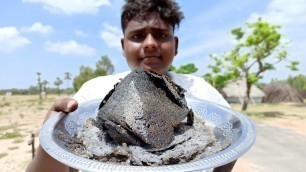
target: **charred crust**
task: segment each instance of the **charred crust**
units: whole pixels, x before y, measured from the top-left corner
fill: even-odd
[[[152,82],[157,88],[160,88],[165,91],[167,97],[174,103],[181,107],[186,107],[186,103],[184,101],[184,97],[185,97],[184,93],[187,92],[180,86],[171,81],[171,80],[168,76],[160,74],[154,71],[145,71],[140,68],[136,68],[135,71],[136,73],[144,72]]]
[[[104,105],[108,100],[114,92],[116,89],[116,87],[121,83],[119,82],[115,84],[113,89],[109,91],[101,102],[99,106],[99,109],[102,109],[100,108],[104,106]]]
[[[190,109],[187,115],[187,123],[186,124],[190,126],[192,126],[194,123],[194,114],[192,109]]]

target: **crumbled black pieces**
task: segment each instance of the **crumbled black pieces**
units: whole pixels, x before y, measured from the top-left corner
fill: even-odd
[[[93,119],[88,119],[86,123],[76,137],[69,138],[71,137],[62,133],[58,137],[65,142],[66,142],[71,151],[80,156],[108,163],[115,163],[127,165],[136,165],[153,166],[175,164],[198,160],[213,154],[227,147],[224,145],[222,146],[214,137],[210,128],[204,124],[202,120],[195,118],[194,126],[190,126],[181,124],[176,127],[174,131],[175,134],[174,139],[166,149],[160,150],[156,150],[144,147],[133,145],[129,145],[125,143],[119,144],[107,138],[107,134],[105,130],[99,130],[96,125]]]
[[[166,75],[162,75],[152,72],[145,71],[141,68],[137,68],[118,83],[110,92],[101,103],[97,119],[97,123],[100,128],[106,128],[107,132],[113,139],[119,143],[124,143],[138,145],[146,145],[158,149],[166,147],[174,140],[174,127],[181,123],[188,115],[193,118],[193,113],[188,107],[184,95],[185,90],[171,81]],[[192,125],[193,119],[188,118],[188,124]]]

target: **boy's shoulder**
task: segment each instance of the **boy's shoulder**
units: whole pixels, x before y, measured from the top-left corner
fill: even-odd
[[[84,85],[88,85],[105,84],[110,84],[114,85],[115,83],[121,81],[119,80],[123,78],[130,73],[130,71],[126,71],[126,72],[117,73],[117,74],[103,76],[99,76],[95,78],[91,79],[84,83]],[[116,82],[113,84],[111,83]]]
[[[113,89],[115,84],[121,81],[119,80],[123,78],[131,71],[126,71],[128,72],[124,72],[112,75],[102,76],[97,77],[89,80],[82,85],[82,86],[77,92],[74,96],[74,100],[75,98],[79,103],[82,102],[94,99],[101,99],[112,89]]]
[[[172,72],[168,72],[170,76],[174,82],[182,87],[186,90],[186,94],[185,92],[186,97],[193,98],[201,99],[220,104],[224,106],[229,107],[229,105],[227,102],[219,92],[207,82],[206,82],[204,78],[190,74],[177,74]]]

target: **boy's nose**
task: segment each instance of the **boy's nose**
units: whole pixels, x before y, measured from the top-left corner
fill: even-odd
[[[148,34],[145,39],[144,41],[144,45],[145,49],[154,49],[158,47],[158,43],[157,40],[152,36],[154,35]]]

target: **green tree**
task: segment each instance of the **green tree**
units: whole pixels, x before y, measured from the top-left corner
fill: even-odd
[[[288,84],[294,88],[296,88],[298,90],[306,90],[306,76],[302,75],[298,75],[294,77],[290,76],[289,76],[287,80]]]
[[[216,55],[211,55],[211,59],[213,60],[214,64],[207,66],[211,69],[215,80],[218,75],[223,76],[224,80],[235,79],[245,77],[246,79],[246,96],[243,101],[242,110],[246,110],[249,102],[250,96],[250,90],[252,85],[258,82],[264,72],[275,69],[275,65],[283,61],[288,62],[288,67],[292,70],[298,70],[297,68],[298,62],[294,61],[288,61],[288,56],[286,51],[280,41],[281,35],[279,32],[280,26],[271,25],[267,22],[262,21],[260,17],[256,22],[252,23],[246,23],[247,27],[245,29],[241,28],[232,29],[231,33],[236,37],[237,43],[233,50],[220,56]]]
[[[206,81],[210,83],[213,87],[220,91],[223,87],[225,87],[228,81],[229,81],[231,77],[230,75],[225,75],[212,73],[208,73],[203,76],[202,76],[205,80]]]
[[[100,60],[96,63],[96,68],[95,72],[94,72],[96,76],[104,76],[113,74],[114,70],[114,67],[107,55],[103,55]]]
[[[85,82],[93,78],[100,76],[104,76],[112,74],[114,71],[114,67],[107,55],[105,55],[101,57],[101,61],[100,59],[96,64],[96,69],[92,69],[91,67],[83,66],[83,64],[80,68],[80,74],[74,78],[73,85],[75,91],[78,91]]]
[[[80,68],[80,74],[74,78],[73,85],[75,91],[78,91],[85,82],[93,78],[95,78],[94,70],[92,68],[85,66],[82,65]]]
[[[172,65],[171,66],[169,70],[170,71],[172,71],[176,73],[186,74],[190,74],[196,72],[198,70],[193,63],[187,63],[189,64],[182,65],[178,68],[177,68]]]
[[[306,98],[306,76],[304,75],[298,75],[294,77],[290,76],[288,77],[287,82],[289,85],[299,91],[299,93],[304,97],[302,98]]]
[[[54,85],[57,87],[58,95],[59,97],[61,93],[60,89],[60,85],[64,84],[63,83],[62,78],[61,80],[58,76],[56,79],[56,81],[54,81]]]

